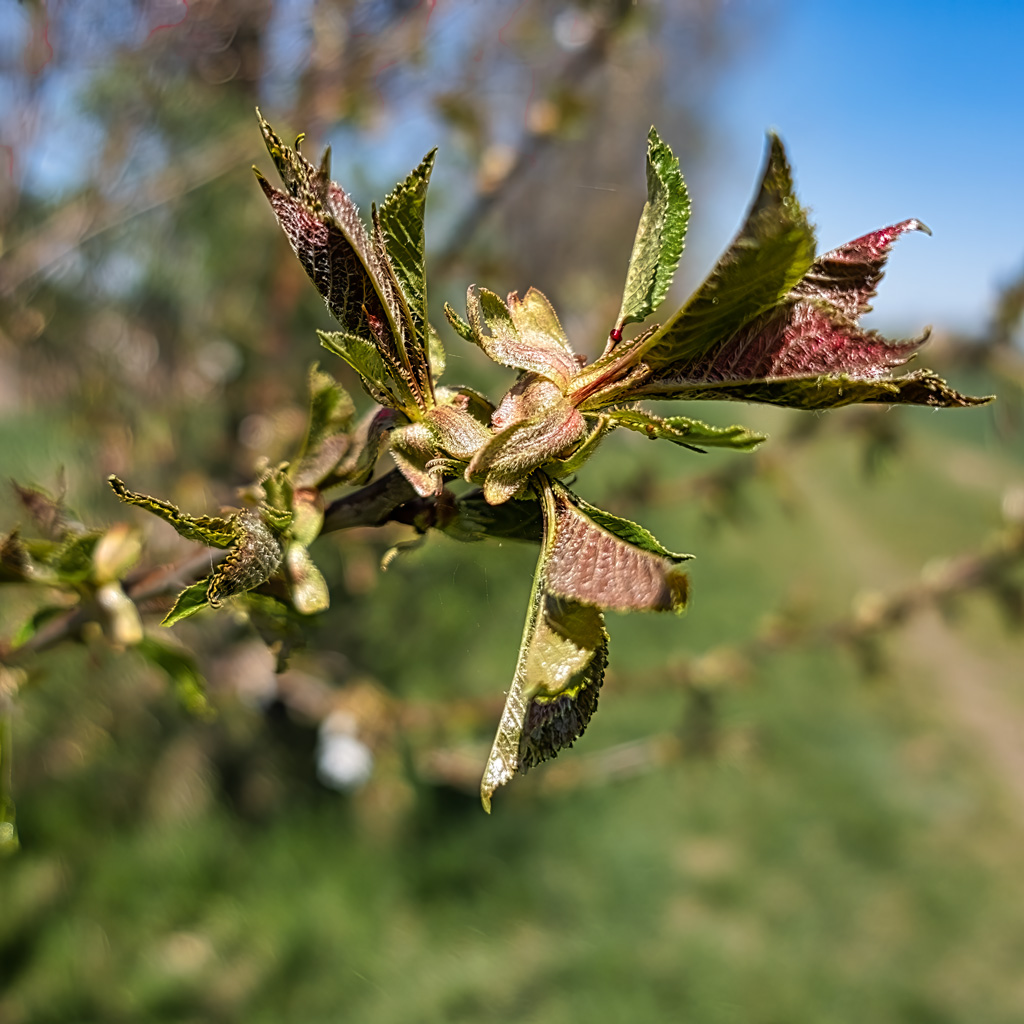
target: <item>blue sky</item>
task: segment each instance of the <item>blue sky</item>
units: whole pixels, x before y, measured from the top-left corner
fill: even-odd
[[[934,236],[909,235],[897,245],[876,304],[875,322],[911,333],[926,323],[970,329],[982,325],[998,285],[1024,268],[1024,1],[966,2],[903,0],[795,0],[782,4],[763,37],[751,43],[726,77],[716,99],[722,148],[711,217],[726,237],[740,215],[762,155],[764,130],[775,127],[786,142],[801,198],[812,208],[821,247],[831,247],[876,227],[915,215],[934,231]]]
[[[872,321],[890,333],[915,333],[926,324],[981,331],[997,288],[1024,267],[1024,0],[772,0],[723,0],[749,38],[699,101],[712,104],[714,163],[710,170],[691,176],[680,140],[674,140],[694,195],[694,216],[683,275],[694,284],[728,242],[744,213],[762,159],[765,130],[774,127],[786,142],[802,200],[812,208],[821,247],[829,248],[885,224],[915,216],[933,228],[934,236],[908,235],[896,248]],[[57,189],[79,164],[68,153],[90,154],[96,148],[93,128],[77,115],[75,74],[50,67],[45,130],[27,165],[37,187]],[[392,179],[435,140],[429,110],[406,111],[374,144]],[[24,8],[0,0],[0,50],[9,58],[18,48],[26,24]],[[358,188],[362,153],[350,146],[336,146],[336,172]],[[435,33],[458,22],[468,0],[440,0],[433,25]],[[299,25],[313,0],[290,0],[280,6]],[[309,40],[284,34],[282,49],[304,51]],[[485,0],[499,11],[515,11],[515,0]],[[294,74],[285,60],[280,74]],[[0,87],[0,99],[15,103]]]

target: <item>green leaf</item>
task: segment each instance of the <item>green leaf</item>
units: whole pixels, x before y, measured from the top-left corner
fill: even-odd
[[[173,606],[161,622],[162,626],[169,627],[186,618],[190,617],[209,605],[207,593],[210,582],[209,576],[189,586],[178,595]]]
[[[492,291],[474,286],[467,290],[467,312],[472,330],[471,339],[496,363],[521,370],[532,371],[554,382],[564,392],[579,367],[565,333],[551,304],[539,290],[531,287],[521,300],[516,292],[510,293],[505,301]]]
[[[185,710],[189,713],[205,719],[213,718],[214,712],[206,697],[206,682],[192,657],[184,652],[147,638],[135,647],[148,661],[165,672],[172,681],[178,699]]]
[[[531,766],[556,755],[559,750],[570,745],[583,733],[594,711],[607,660],[607,638],[601,610],[558,598],[548,592],[546,584],[547,561],[554,534],[554,519],[545,516],[545,541],[539,558],[515,672],[481,783],[481,803],[489,814],[494,791]]]
[[[708,383],[692,383],[667,381],[653,382],[638,390],[646,398],[671,398],[757,402],[807,410],[823,410],[858,403],[925,405],[935,407],[969,407],[990,403],[996,396],[973,397],[964,395],[956,391],[934,372],[924,369],[904,376],[888,379],[860,379],[842,375],[830,375]]]
[[[648,198],[641,216],[631,256],[620,310],[616,323],[619,330],[626,324],[642,321],[660,305],[668,292],[682,253],[690,212],[690,200],[677,159],[652,126],[648,138],[647,163],[647,182]]]
[[[141,493],[130,491],[119,477],[112,475],[107,480],[120,501],[143,508],[167,522],[184,538],[217,548],[227,548],[235,541],[236,535],[235,527],[230,519],[218,517],[193,517],[181,512],[177,507],[170,503]]]
[[[682,416],[662,418],[640,409],[620,409],[607,413],[616,423],[643,434],[652,439],[664,439],[699,452],[708,447],[727,448],[739,451],[751,451],[764,441],[765,437],[739,425],[722,428],[709,425],[697,420]]]
[[[467,322],[463,320],[449,303],[445,301],[444,312],[446,318],[459,336],[464,340],[476,345],[476,336],[472,326]]]
[[[379,219],[387,240],[387,251],[412,318],[414,328],[421,340],[429,336],[426,293],[424,216],[427,191],[437,149],[430,151],[402,183],[396,186],[384,201],[379,210]]]
[[[797,284],[815,261],[815,241],[813,229],[793,190],[792,177],[781,141],[773,134],[769,136],[769,151],[759,191],[740,233],[697,292],[648,342],[643,360],[654,369],[693,360],[761,314],[775,307]]]
[[[342,358],[360,377],[365,388],[374,401],[391,409],[402,410],[406,404],[406,390],[394,380],[375,346],[363,337],[347,332],[325,332],[318,329],[317,333],[323,347]]]
[[[258,181],[296,255],[345,333],[372,340],[399,395],[406,400],[396,407],[410,413],[433,405],[432,383],[427,359],[425,337],[416,333],[413,316],[388,250],[388,238],[375,210],[372,238],[368,233],[353,202],[342,188],[330,180],[329,149],[317,169],[298,151],[299,139],[294,149],[285,146],[267,122],[259,115],[260,126],[266,145],[280,172],[288,194],[276,190],[256,171]]]

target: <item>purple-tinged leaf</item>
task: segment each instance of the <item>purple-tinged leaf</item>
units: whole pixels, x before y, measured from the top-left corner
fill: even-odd
[[[282,177],[287,192],[276,190],[254,167],[259,183],[296,255],[332,313],[348,334],[373,341],[403,400],[399,408],[407,409],[410,404],[423,410],[431,406],[433,398],[425,335],[416,335],[414,321],[387,250],[387,239],[378,221],[373,239],[367,232],[356,207],[344,190],[330,179],[329,150],[317,169],[297,150],[286,146],[260,115],[260,126],[268,149]]]
[[[440,494],[443,486],[442,475],[429,465],[439,454],[434,435],[426,423],[413,423],[398,427],[390,433],[390,453],[399,470],[422,498]]]
[[[518,493],[531,473],[545,462],[565,455],[587,436],[587,424],[583,417],[563,395],[554,382],[534,374],[524,374],[507,395],[492,417],[492,424],[498,432],[473,458],[466,470],[466,480],[484,479],[484,493],[490,503],[499,504]]]
[[[570,745],[583,733],[595,709],[607,659],[607,635],[601,610],[551,594],[546,577],[549,556],[555,542],[554,504],[551,490],[543,479],[544,539],[538,561],[517,664],[481,783],[481,801],[489,813],[493,791],[530,767],[556,755],[559,750]]]
[[[668,551],[643,527],[592,506],[558,483],[551,484],[555,523],[553,541],[546,567],[546,585],[552,593],[593,606],[622,611],[639,610],[682,611],[688,596],[688,579],[675,565],[691,556]]]
[[[655,370],[691,362],[782,301],[814,264],[814,231],[793,190],[792,176],[781,141],[770,134],[767,159],[758,193],[741,231],[704,283],[682,309],[658,330],[647,343],[644,361]]]
[[[791,293],[797,298],[822,301],[853,323],[871,309],[870,302],[884,273],[884,267],[893,243],[906,231],[921,231],[930,235],[930,229],[917,219],[910,219],[869,233],[819,257]]]

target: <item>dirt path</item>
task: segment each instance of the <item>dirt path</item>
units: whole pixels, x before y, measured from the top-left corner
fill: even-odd
[[[950,727],[969,733],[972,747],[982,763],[987,762],[991,773],[1024,818],[1024,710],[1001,690],[1000,679],[1010,678],[1005,662],[986,656],[966,643],[932,608],[915,615],[902,629],[904,659],[909,671],[927,669],[920,678],[933,685],[936,697],[943,702]],[[808,510],[823,535],[833,538],[858,580],[874,586],[894,576],[894,554],[877,542],[848,508],[829,489],[816,486],[810,466],[793,467]],[[914,579],[919,569],[908,566],[899,575],[908,582]]]

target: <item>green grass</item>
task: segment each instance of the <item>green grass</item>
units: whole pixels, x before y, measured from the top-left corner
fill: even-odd
[[[1014,1024],[1024,1018],[1024,878],[1019,869],[1024,806],[982,718],[963,717],[955,700],[964,681],[1010,721],[1021,715],[1021,635],[1010,632],[983,596],[971,596],[938,659],[911,627],[885,642],[888,672],[867,680],[844,650],[815,646],[764,657],[750,679],[719,694],[719,755],[691,759],[615,784],[560,792],[544,787],[546,766],[498,794],[489,818],[471,796],[418,784],[405,816],[321,789],[309,780],[309,751],[286,763],[279,755],[296,743],[231,703],[212,726],[185,721],[170,697],[133,661],[96,652],[48,657],[46,674],[18,705],[19,801],[23,851],[0,864],[0,1021],[76,1021],[413,1022],[698,1022],[702,1024]],[[686,616],[610,616],[612,676],[591,729],[561,763],[649,733],[680,728],[686,697],[658,683],[672,659],[747,639],[779,605],[793,601],[817,622],[845,613],[858,590],[911,583],[927,559],[977,547],[997,523],[1001,488],[1022,479],[1019,453],[977,428],[953,438],[939,416],[910,419],[905,453],[874,483],[862,477],[855,440],[832,432],[747,488],[743,517],[727,522],[670,482],[715,462],[629,437],[579,482],[583,495],[642,519],[668,546],[693,551],[694,602]],[[393,566],[367,593],[345,592],[317,637],[396,694],[415,697],[501,694],[511,676],[534,556],[527,547],[464,546],[433,540]],[[654,474],[656,504],[641,511],[618,484],[630,474]],[[336,580],[360,553],[331,538],[320,561]]]

